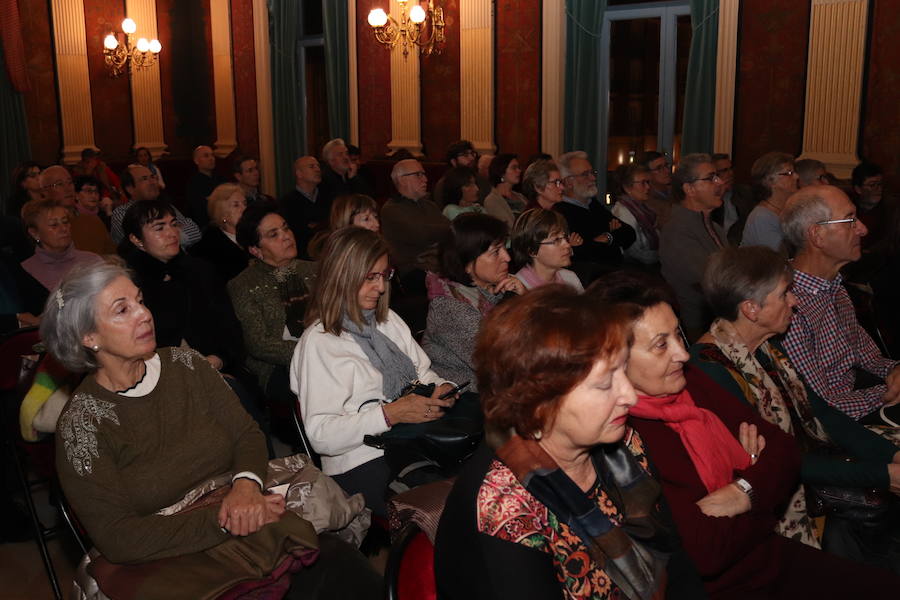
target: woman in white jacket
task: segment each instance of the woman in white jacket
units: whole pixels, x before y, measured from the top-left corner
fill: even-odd
[[[388,265],[388,249],[382,238],[374,232],[356,227],[346,227],[331,234],[323,252],[316,289],[307,314],[307,327],[295,349],[291,365],[291,388],[299,398],[304,425],[313,448],[321,455],[323,471],[333,477],[349,494],[362,493],[375,515],[386,516],[385,494],[390,475],[382,450],[364,445],[363,436],[380,434],[400,423],[418,423],[436,420],[454,403],[453,399],[441,400],[439,396],[453,387],[432,371],[430,359],[412,337],[409,328],[399,316],[389,309],[389,281],[395,271]],[[415,394],[400,395],[404,388],[414,380],[437,385],[430,398]]]

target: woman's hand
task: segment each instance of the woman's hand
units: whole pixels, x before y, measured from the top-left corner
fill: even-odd
[[[218,514],[218,523],[232,535],[245,536],[255,532],[262,528],[265,524],[276,521],[283,511],[284,502],[281,498],[279,513],[279,501],[270,499],[262,494],[257,483],[251,479],[241,478],[235,480],[232,484],[231,491],[225,496]]]
[[[714,517],[733,517],[749,511],[751,507],[751,502],[749,496],[732,483],[730,483],[718,489],[696,502],[702,513],[707,516]]]
[[[223,360],[219,357],[215,355],[208,355],[204,357],[210,364],[215,370],[219,371],[223,368],[224,364]]]
[[[525,290],[524,284],[518,279],[512,275],[508,275],[507,277],[496,284],[492,286],[493,292],[495,294],[499,294],[507,292],[513,292],[519,295],[523,294]]]
[[[583,238],[577,232],[573,232],[569,234],[569,245],[573,247],[581,246],[584,242]]]
[[[25,312],[27,313],[17,313],[16,316],[20,327],[27,327],[36,326],[40,325],[41,316],[36,316],[31,313]]]
[[[416,394],[409,394],[398,399],[391,403],[383,405],[383,409],[391,424],[408,423],[419,423],[437,420],[444,414],[444,409],[452,407],[456,398],[440,399],[439,396],[453,388],[450,384],[443,384],[435,389],[430,397],[426,397]]]
[[[751,465],[756,464],[760,455],[765,447],[765,438],[758,433],[756,425],[742,422],[739,428],[739,441],[743,447],[751,457]]]

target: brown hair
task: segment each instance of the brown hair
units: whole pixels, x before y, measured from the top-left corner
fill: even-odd
[[[362,194],[350,194],[339,196],[335,199],[332,205],[330,215],[330,230],[335,230],[352,225],[354,217],[367,211],[371,211],[378,216],[378,207],[376,201],[369,196]]]
[[[305,319],[307,328],[320,319],[325,332],[341,335],[343,316],[347,316],[361,327],[363,321],[362,312],[358,303],[358,293],[366,277],[377,260],[388,254],[387,244],[377,233],[359,227],[351,226],[334,231],[327,240],[319,267],[316,285]],[[390,294],[390,284],[386,282],[386,288],[378,302],[375,314],[377,322],[384,322],[388,317]]]
[[[513,429],[522,437],[533,438],[535,433],[551,426],[559,410],[561,399],[587,377],[597,360],[609,360],[631,344],[631,316],[626,308],[605,306],[581,295],[567,285],[549,284],[498,305],[482,322],[473,357],[486,423],[494,432],[503,432]]]
[[[541,243],[554,232],[558,231],[563,234],[568,234],[568,226],[564,216],[555,211],[538,208],[532,208],[522,213],[516,220],[511,235],[511,248],[513,260],[516,270],[532,263],[534,257],[540,249]]]
[[[38,219],[41,215],[55,208],[65,208],[65,205],[55,199],[45,198],[27,201],[21,208],[20,215],[23,223],[26,229],[32,228],[37,229]]]

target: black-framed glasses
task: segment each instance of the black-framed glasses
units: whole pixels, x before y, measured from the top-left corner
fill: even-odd
[[[788,170],[783,172],[779,172],[775,174],[777,175],[782,176],[793,176],[796,172],[795,170],[791,169]]]
[[[558,236],[551,239],[545,241],[539,242],[539,245],[546,245],[559,246],[563,244],[564,242],[569,243],[569,234],[563,234]]]
[[[857,217],[849,217],[851,218],[840,219],[836,219],[820,221],[816,222],[817,225],[840,224],[841,223],[849,223],[851,227],[859,220]]]
[[[366,282],[374,282],[380,279],[386,282],[391,280],[393,277],[395,272],[395,268],[389,268],[384,271],[378,272],[369,272],[365,277]]]
[[[427,177],[427,174],[423,171],[418,171],[414,172],[402,174],[401,173],[400,177],[414,176],[419,177]]]
[[[592,170],[587,170],[581,173],[577,173],[567,176],[569,177],[580,178],[584,178],[592,176],[597,177],[599,171],[595,169],[590,169]]]
[[[43,189],[56,189],[67,186],[73,185],[73,181],[70,179],[66,180],[60,180],[43,186]]]
[[[722,181],[721,177],[718,174],[714,173],[706,177],[698,178],[694,179],[692,183],[695,183],[701,181],[713,182],[716,181]]]
[[[558,179],[548,180],[548,185],[554,185],[558,187],[564,187],[564,180],[561,178],[556,178]]]
[[[479,157],[479,153],[477,151],[473,150],[467,150],[463,152],[462,152],[457,155],[457,158],[462,157],[468,157],[475,158]]]

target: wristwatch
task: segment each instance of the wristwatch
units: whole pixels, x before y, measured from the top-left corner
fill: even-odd
[[[754,502],[755,498],[755,494],[752,486],[749,482],[742,478],[736,478],[733,482],[737,487],[749,497],[752,506]]]

